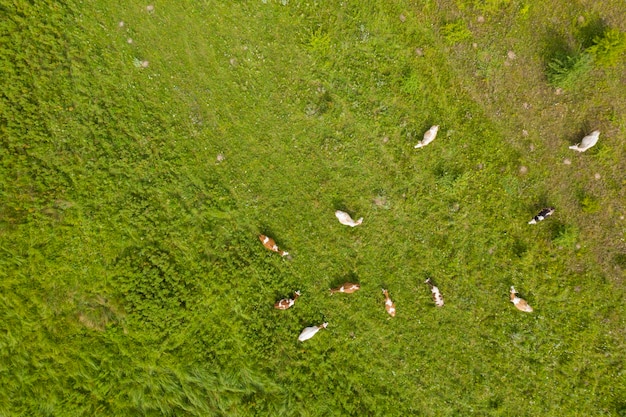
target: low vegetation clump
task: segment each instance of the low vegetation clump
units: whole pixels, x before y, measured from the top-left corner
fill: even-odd
[[[522,0],[411,2],[396,1],[176,1],[157,3],[93,1],[11,0],[0,5],[0,331],[0,416],[470,416],[618,416],[626,414],[625,242],[626,98],[623,94],[625,11],[620,0],[585,6],[550,0],[540,6]],[[598,143],[581,153],[568,148],[597,129]],[[580,25],[600,21],[580,41]]]
[[[616,66],[621,60],[623,64],[626,51],[626,32],[621,32],[616,29],[610,29],[601,35],[594,37],[592,45],[583,50],[579,50],[575,52],[552,58],[548,65],[548,79],[551,84],[555,86],[570,90],[583,83],[591,76],[590,72],[595,68],[607,68]]]
[[[553,58],[548,65],[548,79],[550,83],[557,87],[561,87],[567,89],[572,89],[579,83],[583,82],[588,78],[593,67],[593,57],[587,51],[577,52],[571,55],[566,55],[561,58]]]
[[[596,37],[592,46],[588,48],[588,52],[593,58],[595,63],[601,67],[614,67],[624,60],[626,52],[626,32],[622,32],[614,28],[608,30],[601,36]]]

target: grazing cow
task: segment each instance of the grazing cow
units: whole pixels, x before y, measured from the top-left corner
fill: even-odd
[[[594,146],[598,142],[600,131],[596,130],[582,139],[581,143],[577,145],[569,146],[569,148],[580,152],[583,152]]]
[[[295,291],[293,299],[282,299],[274,304],[274,308],[282,310],[285,310],[291,307],[295,304],[296,299],[301,295],[300,291]]]
[[[385,308],[388,313],[389,314],[393,317],[395,317],[396,313],[395,303],[393,303],[389,296],[389,294],[387,290],[386,289],[382,289],[382,291],[385,297]]]
[[[306,327],[301,333],[298,338],[299,341],[302,342],[306,340],[311,339],[320,329],[325,328],[326,328],[328,324],[329,323],[325,322],[323,324],[318,326]]]
[[[331,295],[338,292],[341,293],[353,293],[359,290],[361,286],[357,283],[351,283],[347,282],[337,288],[330,289],[330,291]]]
[[[340,210],[338,210],[334,213],[341,224],[353,227],[360,225],[363,221],[362,217],[360,218],[356,221],[353,220],[349,214]]]
[[[437,286],[435,286],[432,282],[430,278],[429,278],[424,282],[429,285],[431,290],[432,296],[436,306],[441,308],[444,304],[444,300],[442,295]]]
[[[439,127],[438,125],[434,125],[427,131],[425,133],[422,141],[418,142],[414,147],[415,148],[421,148],[427,145],[433,141],[436,137],[438,132]]]
[[[533,308],[528,304],[526,300],[523,299],[518,297],[515,288],[511,285],[510,292],[510,300],[515,306],[518,310],[525,312],[532,312]]]
[[[289,260],[291,259],[291,257],[288,252],[280,250],[277,245],[273,239],[267,236],[261,234],[259,237],[260,240],[266,248],[270,250],[278,253],[282,256]]]
[[[530,224],[535,224],[543,220],[554,213],[555,209],[554,207],[548,207],[550,208],[545,208],[543,209],[527,223]]]

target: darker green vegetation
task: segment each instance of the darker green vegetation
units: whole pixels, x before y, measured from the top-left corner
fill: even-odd
[[[613,67],[624,61],[626,54],[626,33],[614,28],[605,28],[599,20],[582,27],[579,33],[580,43],[571,50],[565,49],[556,52],[547,64],[547,73],[548,81],[554,86],[570,90],[575,88],[589,79],[591,71],[595,68],[604,68]],[[594,35],[594,31],[599,33]]]

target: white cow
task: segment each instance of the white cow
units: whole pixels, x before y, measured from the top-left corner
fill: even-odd
[[[418,142],[414,147],[415,148],[421,148],[427,145],[433,141],[436,137],[438,132],[439,127],[438,125],[434,125],[427,131],[425,133],[422,141]]]
[[[580,152],[583,152],[594,146],[598,142],[600,131],[596,130],[582,139],[581,143],[577,145],[569,146],[569,148]]]
[[[356,221],[354,221],[348,213],[338,210],[335,213],[335,214],[340,223],[349,226],[354,227],[359,225],[363,223],[363,219],[362,217],[360,218]]]
[[[307,327],[302,331],[298,338],[298,340],[302,342],[306,340],[311,339],[320,329],[325,328],[327,327],[328,323],[326,322],[321,325],[317,326]]]

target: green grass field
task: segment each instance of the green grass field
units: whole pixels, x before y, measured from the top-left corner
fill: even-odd
[[[186,0],[149,3],[115,0],[0,0],[0,416],[626,416],[626,7],[623,1],[434,0],[404,1]],[[595,129],[602,131],[597,145],[583,154],[567,149]],[[294,257],[290,262],[260,245],[258,234],[267,234]],[[536,309],[531,314],[518,311],[508,300],[511,284]],[[365,220],[356,229],[340,225],[333,214],[339,208]],[[431,125],[441,125],[437,139],[422,150],[413,147]],[[424,280],[430,276],[441,290],[447,305],[436,308]],[[330,296],[328,289],[348,281],[362,284],[360,292]],[[285,312],[273,309],[274,301],[302,292],[295,306]],[[311,341],[297,342],[302,328],[329,322]],[[555,206],[555,214],[537,225],[526,224],[541,208]],[[395,318],[386,315],[381,288],[387,288],[398,310]]]

